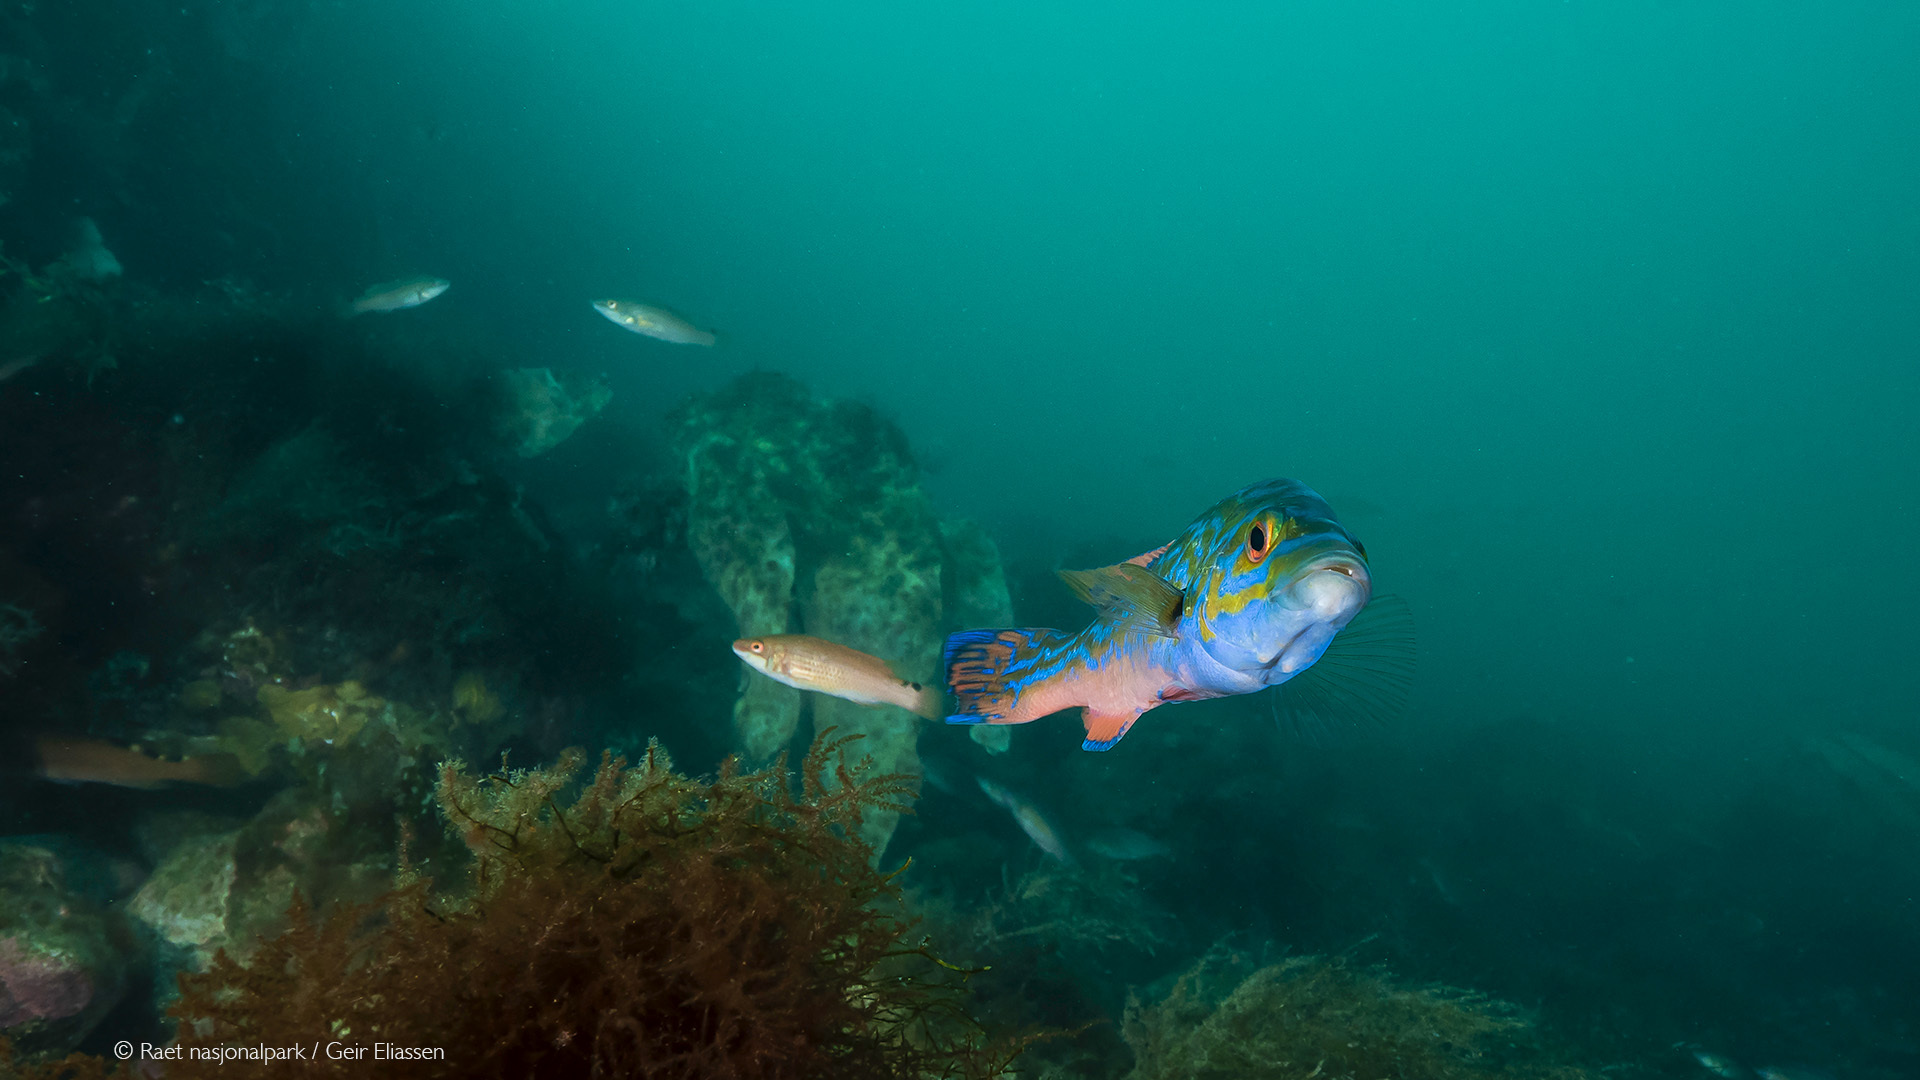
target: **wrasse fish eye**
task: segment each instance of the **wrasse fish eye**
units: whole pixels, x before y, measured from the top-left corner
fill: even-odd
[[[1264,560],[1269,549],[1267,531],[1263,522],[1255,522],[1249,530],[1246,546],[1247,557],[1251,564],[1257,566]]]

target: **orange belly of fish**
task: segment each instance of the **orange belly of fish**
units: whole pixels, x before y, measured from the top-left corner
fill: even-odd
[[[1065,709],[1085,706],[1094,714],[1132,716],[1141,713],[1160,703],[1159,691],[1169,683],[1169,674],[1157,666],[1139,659],[1114,659],[1094,670],[1078,665],[1022,691],[1005,718],[995,723],[1026,723]]]

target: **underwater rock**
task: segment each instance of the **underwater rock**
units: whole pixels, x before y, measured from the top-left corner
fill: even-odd
[[[130,916],[151,928],[159,939],[188,952],[195,970],[203,970],[214,949],[226,943],[228,911],[235,880],[235,850],[239,832],[235,830],[183,838],[168,851],[127,905]]]
[[[351,458],[345,445],[317,421],[275,442],[229,481],[224,497],[206,520],[207,539],[220,540],[236,537],[260,537],[301,526],[338,521],[349,522],[363,514],[385,508],[385,494],[367,467]]]
[[[566,440],[610,402],[613,392],[598,378],[566,372],[557,375],[549,368],[524,368],[504,370],[499,376],[500,410],[495,424],[498,435],[523,458],[538,457]]]
[[[965,629],[1014,625],[1010,592],[997,547],[983,528],[972,521],[955,519],[941,522],[941,533],[945,555],[943,639],[946,634]],[[968,728],[971,739],[992,754],[1005,753],[1011,742],[1012,726],[976,724]]]
[[[680,455],[687,461],[688,541],[706,577],[734,613],[741,637],[787,632],[793,618],[795,549],[783,502],[772,494],[769,470],[784,463],[771,459],[774,444],[755,441],[743,446],[742,438],[716,431],[729,417],[702,410],[697,403],[680,416]],[[766,761],[791,740],[800,716],[800,692],[765,679],[746,680],[734,713],[738,745],[752,761]]]
[[[1010,615],[1004,578],[990,540],[974,525],[941,523],[919,482],[917,467],[900,430],[865,404],[816,400],[797,381],[756,372],[682,406],[674,416],[674,452],[684,464],[689,503],[688,541],[705,575],[734,613],[740,637],[802,631],[883,658],[905,679],[934,681],[945,632],[959,625],[1004,625]],[[922,722],[901,708],[861,706],[826,696],[813,697],[814,726],[862,734],[861,750],[882,770],[918,773],[916,744]],[[792,741],[801,715],[799,692],[768,679],[747,679],[735,708],[736,743],[750,759],[763,762]],[[882,851],[896,818],[883,810],[866,822],[862,838]]]
[[[97,223],[91,217],[81,217],[75,223],[73,244],[57,263],[48,269],[51,273],[68,275],[75,280],[86,282],[96,282],[119,276],[123,273],[123,267],[115,255],[105,245]]]
[[[123,922],[111,911],[70,888],[61,858],[48,848],[32,844],[0,843],[0,1032],[26,1053],[70,1051],[118,1002],[125,991],[134,940]]]
[[[901,676],[926,682],[939,657],[940,565],[937,546],[925,542],[933,536],[931,512],[925,514],[925,529],[855,538],[847,551],[831,556],[816,568],[800,610],[807,632],[870,654],[889,656]],[[882,772],[920,773],[916,746],[921,718],[896,706],[871,707],[823,694],[813,696],[814,729],[863,734],[859,747]],[[877,851],[883,851],[897,821],[897,812],[881,809],[869,814],[862,824],[863,839]]]

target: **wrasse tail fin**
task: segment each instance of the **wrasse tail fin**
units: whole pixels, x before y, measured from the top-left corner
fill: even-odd
[[[1127,732],[1138,718],[1139,714],[1098,714],[1091,708],[1085,708],[1083,719],[1086,732],[1083,749],[1089,751],[1105,751],[1113,747]]]
[[[1344,733],[1375,730],[1403,716],[1408,706],[1416,659],[1414,621],[1410,606],[1401,596],[1376,596],[1332,641],[1318,661],[1271,692],[1275,720],[1282,729],[1310,744],[1325,745]]]
[[[1092,570],[1058,571],[1060,577],[1078,597],[1097,608],[1103,617],[1150,635],[1172,638],[1185,608],[1183,594],[1155,572],[1141,565],[1129,562]]]
[[[947,639],[942,656],[947,687],[953,698],[947,724],[1008,723],[1023,678],[1049,649],[1069,637],[1050,629],[980,629],[957,632]]]

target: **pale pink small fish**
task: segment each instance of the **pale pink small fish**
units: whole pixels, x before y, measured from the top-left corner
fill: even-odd
[[[711,332],[700,330],[665,309],[631,300],[617,299],[594,300],[592,306],[609,320],[630,331],[671,343],[710,346],[716,343],[716,336]]]
[[[1021,796],[984,777],[978,777],[977,782],[983,792],[992,800],[1008,810],[1022,830],[1048,855],[1067,865],[1074,865],[1074,860],[1058,832],[1037,808]]]
[[[387,313],[420,306],[440,296],[450,288],[450,281],[435,277],[419,277],[372,286],[360,297],[350,303],[345,314],[351,316],[366,313]]]
[[[938,689],[900,677],[880,658],[819,638],[806,635],[770,635],[734,641],[732,649],[749,667],[788,686],[837,697],[863,705],[894,705],[931,720],[942,713]]]

